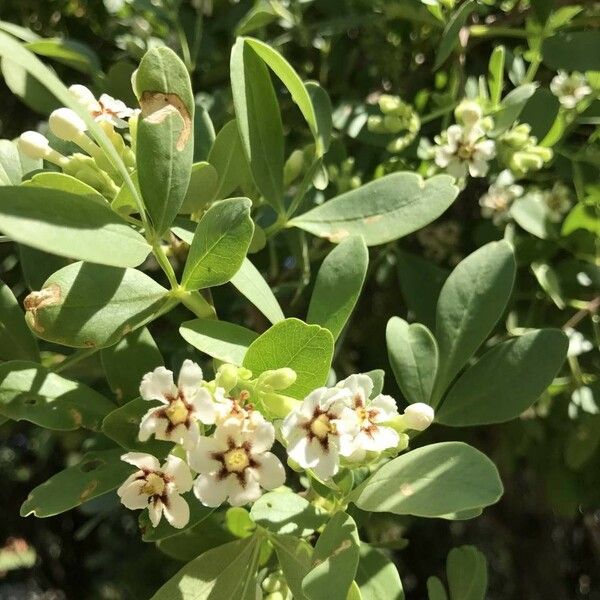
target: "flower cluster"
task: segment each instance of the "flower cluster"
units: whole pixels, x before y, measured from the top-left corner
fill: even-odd
[[[435,164],[457,179],[463,178],[468,174],[473,177],[484,177],[489,169],[489,162],[494,158],[496,153],[495,142],[487,137],[487,132],[494,126],[490,118],[483,118],[481,107],[476,103],[471,101],[464,101],[455,109],[455,116],[458,123],[451,126],[435,138],[434,156]]]
[[[550,90],[558,99],[561,105],[566,109],[574,109],[583,99],[591,94],[592,90],[587,81],[586,77],[582,73],[574,72],[569,75],[564,71],[560,71],[552,80],[550,84]]]
[[[189,520],[189,506],[182,494],[191,491],[204,506],[216,507],[226,502],[233,506],[241,506],[256,501],[265,490],[272,490],[284,485],[286,475],[282,461],[271,451],[279,428],[290,460],[301,468],[309,470],[319,479],[326,480],[337,474],[341,466],[351,468],[371,461],[385,453],[392,455],[406,448],[408,443],[407,429],[422,431],[432,423],[434,415],[432,408],[424,404],[412,404],[400,416],[394,398],[383,394],[373,394],[373,381],[369,376],[361,374],[352,375],[331,388],[317,388],[301,402],[278,393],[294,383],[297,374],[288,368],[265,372],[253,379],[249,370],[226,364],[220,367],[214,381],[205,381],[200,366],[187,359],[182,365],[176,384],[172,372],[161,366],[144,376],[140,386],[142,399],[158,404],[149,409],[141,419],[138,438],[142,443],[152,438],[173,443],[175,447],[162,464],[151,454],[132,452],[123,455],[122,459],[138,468],[119,488],[118,494],[123,504],[130,509],[148,508],[151,523],[156,526],[163,515],[173,527],[183,528]]]
[[[514,201],[523,195],[523,187],[519,185],[515,184],[513,174],[508,170],[503,170],[497,177],[494,182],[489,187],[487,193],[482,196],[479,201],[481,208],[481,213],[484,218],[491,218],[495,225],[501,225],[509,220],[509,211]]]
[[[31,159],[45,160],[58,166],[67,174],[75,177],[94,188],[107,197],[113,199],[116,195],[122,182],[122,178],[98,146],[87,133],[88,127],[76,112],[64,106],[52,112],[48,121],[48,127],[52,135],[61,140],[72,143],[79,147],[84,153],[76,152],[69,156],[65,156],[52,147],[48,138],[37,131],[26,131],[20,137],[18,142],[20,150]],[[75,84],[68,89],[76,101],[99,123],[130,171],[135,169],[135,157],[132,150],[125,142],[121,134],[115,131],[115,127],[122,129],[129,126],[129,120],[136,119],[137,111],[127,107],[122,101],[117,100],[106,94],[102,94],[98,100],[86,86]]]

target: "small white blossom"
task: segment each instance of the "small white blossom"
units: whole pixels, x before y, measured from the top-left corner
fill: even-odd
[[[514,183],[514,179],[510,171],[506,170],[501,172],[494,183],[490,185],[488,192],[481,197],[479,201],[481,208],[481,213],[484,218],[491,218],[495,225],[500,225],[507,221],[509,217],[509,210],[514,201],[523,194],[523,187]]]
[[[98,100],[89,89],[81,85],[77,84],[69,87],[69,90],[76,99],[87,109],[97,122],[107,122],[114,126],[121,128],[127,127],[127,122],[124,120],[131,117],[135,111],[125,105],[125,103],[112,97],[107,94],[102,94]]]
[[[435,163],[449,174],[460,179],[469,173],[472,177],[482,177],[486,175],[489,168],[488,163],[495,157],[495,141],[486,138],[484,129],[477,123],[471,126],[465,127],[456,124],[451,126],[439,136],[435,137],[436,145],[434,149]]]
[[[217,426],[212,437],[200,436],[196,447],[188,452],[188,462],[199,474],[194,484],[194,494],[205,506],[216,507],[227,501],[233,506],[241,506],[258,499],[262,493],[262,489],[272,490],[282,485],[285,481],[285,469],[277,457],[269,451],[275,440],[275,431],[273,425],[265,420],[261,414],[253,410],[249,410],[247,419],[229,419]]]
[[[373,382],[368,375],[360,374],[355,374],[339,382],[336,387],[350,391],[350,406],[354,411],[357,417],[359,430],[353,439],[354,451],[348,458],[352,461],[363,461],[367,452],[381,452],[387,449],[397,447],[399,440],[399,435],[393,428],[383,425],[399,415],[395,401],[391,396],[380,394],[371,400],[370,396],[373,390]]]
[[[351,457],[355,449],[353,440],[359,431],[357,415],[350,407],[350,393],[347,389],[322,387],[315,390],[308,395],[299,407],[293,410],[284,420],[281,430],[287,442],[288,455],[303,468],[313,470],[317,476],[324,480],[329,479],[339,471],[339,456]]]
[[[563,184],[557,181],[550,190],[546,190],[542,192],[542,199],[548,209],[548,217],[550,221],[557,223],[561,221],[565,213],[567,213],[570,209],[572,204],[569,189]]]
[[[592,93],[592,89],[587,83],[586,76],[578,72],[574,72],[569,75],[565,71],[561,71],[551,80],[550,88],[553,94],[557,96],[562,106],[568,109],[572,109],[584,98]]]
[[[154,527],[158,526],[163,514],[169,523],[176,528],[183,528],[189,521],[189,506],[181,494],[189,491],[192,487],[193,479],[186,462],[170,454],[162,466],[154,456],[145,453],[131,452],[121,456],[122,460],[137,467],[139,470],[129,476],[117,491],[123,505],[132,510],[148,508],[150,520]]]
[[[34,159],[44,159],[52,150],[49,144],[49,140],[43,135],[35,131],[26,131],[20,135],[18,142],[19,149],[28,157]]]
[[[405,424],[407,428],[422,432],[430,426],[434,419],[434,408],[424,403],[418,402],[409,405],[404,411],[403,415]]]
[[[568,353],[566,354],[570,357],[575,357],[590,351],[594,348],[593,343],[587,340],[581,332],[580,332],[570,327],[564,330],[568,337],[569,341]]]
[[[201,368],[190,360],[185,360],[181,368],[177,385],[174,384],[173,372],[161,366],[144,376],[140,386],[140,396],[146,400],[159,400],[163,405],[151,409],[145,414],[140,423],[139,441],[147,441],[152,434],[157,439],[180,444],[187,448],[195,446],[199,436],[198,423],[214,424],[217,416],[216,404],[208,390],[202,387],[203,375]]]

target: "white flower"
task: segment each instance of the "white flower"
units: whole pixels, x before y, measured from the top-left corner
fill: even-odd
[[[34,131],[26,131],[20,135],[18,142],[19,149],[28,157],[34,159],[43,159],[53,150],[49,145],[49,140],[43,135]]]
[[[545,190],[542,194],[542,199],[548,209],[548,217],[550,221],[557,223],[561,221],[565,213],[568,212],[571,207],[570,191],[566,186],[559,182],[556,182],[553,186],[551,190]]]
[[[440,136],[436,136],[435,161],[438,166],[444,169],[451,175],[457,178],[463,177],[468,173],[473,177],[482,177],[486,175],[489,167],[488,163],[495,155],[495,141],[486,138],[484,129],[478,124],[467,127],[459,125],[452,125]]]
[[[351,393],[346,389],[321,387],[315,390],[308,395],[299,407],[292,411],[284,420],[281,430],[287,442],[288,455],[303,468],[313,470],[320,479],[327,480],[339,471],[339,456],[351,456],[355,449],[353,440],[359,430],[357,415],[349,406]]]
[[[514,184],[514,179],[509,170],[504,170],[498,176],[495,182],[489,186],[488,192],[481,197],[479,201],[481,208],[481,213],[484,218],[491,218],[495,225],[500,225],[508,220],[509,210],[514,200],[521,196],[524,190],[522,186]]]
[[[373,382],[368,375],[360,374],[355,374],[339,382],[336,387],[350,391],[350,406],[355,412],[357,417],[359,430],[353,439],[355,450],[348,458],[352,461],[360,461],[364,460],[366,452],[381,452],[387,449],[397,447],[399,440],[399,435],[393,428],[382,425],[398,416],[398,412],[395,400],[391,396],[380,394],[371,400],[370,396],[373,390]]]
[[[176,528],[183,528],[189,522],[189,506],[180,494],[187,492],[192,488],[193,480],[189,469],[185,462],[176,456],[169,455],[161,468],[159,461],[153,456],[145,453],[131,452],[121,456],[122,460],[139,468],[139,470],[129,476],[117,491],[123,505],[132,510],[148,508],[150,520],[153,526],[157,527],[163,514],[171,525]]]
[[[560,71],[552,80],[550,86],[552,93],[557,96],[562,106],[568,109],[572,109],[584,98],[592,93],[592,89],[587,83],[586,76],[578,72],[574,72],[569,75],[565,71]]]
[[[594,346],[591,342],[584,337],[582,333],[570,327],[564,330],[569,339],[568,356],[571,357],[575,357],[592,350]]]
[[[149,410],[140,421],[139,441],[147,441],[153,433],[156,439],[169,441],[182,445],[187,448],[194,446],[199,438],[198,421],[207,424],[214,424],[217,413],[214,402],[209,391],[202,387],[203,375],[201,368],[189,359],[182,363],[177,385],[174,384],[173,373],[164,367],[159,367],[144,376],[140,386],[140,394],[144,400],[159,400],[163,405]]]
[[[102,94],[98,100],[90,90],[84,86],[76,84],[69,87],[69,90],[75,97],[90,113],[96,121],[100,122],[104,121],[109,123],[114,126],[121,128],[127,127],[127,123],[125,120],[133,115],[135,111],[126,106],[124,102],[115,99],[107,94]]]
[[[434,408],[424,403],[418,402],[409,405],[404,411],[403,415],[405,424],[407,428],[422,432],[430,426],[434,419]]]
[[[51,131],[54,135],[60,139],[68,141],[78,141],[87,129],[85,122],[73,111],[68,108],[59,108],[51,113],[48,123]]]
[[[188,452],[188,462],[199,474],[194,484],[194,494],[205,506],[216,507],[227,501],[233,506],[241,506],[258,499],[262,493],[261,489],[272,490],[282,485],[285,481],[285,470],[278,458],[269,451],[275,440],[275,433],[273,425],[265,420],[258,411],[251,411],[248,420],[237,420],[231,419],[217,426],[212,437],[200,437],[195,448]]]

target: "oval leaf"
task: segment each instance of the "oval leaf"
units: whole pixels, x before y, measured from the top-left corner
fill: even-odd
[[[24,314],[20,308],[17,301],[9,287],[0,280],[0,360],[15,360],[19,359],[35,361],[39,361],[39,352],[36,341],[26,324]]]
[[[45,283],[41,291],[31,293],[25,300],[27,323],[38,337],[67,346],[76,347],[106,347],[114,344],[126,334],[149,321],[163,307],[168,291],[142,272],[132,269],[121,269],[79,262],[67,266],[54,273]]]
[[[273,326],[254,341],[250,346],[244,357],[243,366],[251,370],[255,377],[264,371],[286,367],[293,369],[297,374],[297,381],[285,391],[286,395],[296,398],[303,398],[314,389],[325,384],[328,376],[332,358],[334,341],[329,331],[317,325],[309,325],[295,318],[291,318],[280,322]]]
[[[453,178],[447,175],[437,175],[427,180],[414,173],[400,172],[382,177],[359,188],[342,194],[291,220],[288,226],[294,226],[337,243],[352,235],[362,235],[368,246],[378,245],[397,239],[415,231],[435,220],[451,205],[458,193]]]
[[[351,497],[359,508],[367,511],[406,514],[425,517],[443,517],[447,514],[490,505],[498,501],[503,490],[497,470],[492,461],[478,450],[461,442],[443,442],[422,447],[402,455],[387,463],[353,492]]]
[[[559,330],[540,330],[526,333],[522,336],[499,344],[487,352],[457,380],[450,390],[436,416],[436,421],[445,425],[458,426],[478,425],[504,422],[517,417],[537,399],[551,383],[565,359],[568,346],[567,336]]]

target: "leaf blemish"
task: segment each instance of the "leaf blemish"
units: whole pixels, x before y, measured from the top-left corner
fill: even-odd
[[[192,126],[190,114],[186,106],[177,94],[167,93],[152,91],[144,91],[139,101],[141,107],[143,120],[148,123],[155,124],[160,124],[170,115],[176,113],[181,117],[183,124],[176,146],[177,151],[183,151],[190,139]]]
[[[91,495],[98,485],[98,481],[97,480],[93,480],[86,486],[80,495],[79,500],[83,501],[87,500]]]
[[[39,311],[49,306],[55,305],[59,303],[61,298],[61,289],[57,284],[53,284],[39,291],[31,292],[24,300],[23,304],[26,311],[26,318],[30,327],[36,331],[43,333],[44,329],[40,324],[37,319]]]

